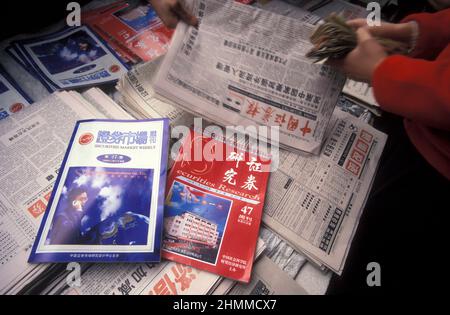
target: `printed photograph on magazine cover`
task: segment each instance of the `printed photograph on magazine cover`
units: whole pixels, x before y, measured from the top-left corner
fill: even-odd
[[[215,265],[232,205],[232,201],[203,191],[189,185],[176,181],[175,180],[166,198],[164,226],[164,231],[163,246],[164,250],[172,252],[211,264]]]
[[[107,53],[85,30],[80,30],[67,36],[54,41],[46,42],[29,47],[47,70],[52,75],[78,68],[83,65],[87,65],[100,58],[106,55]]]
[[[150,4],[146,3],[141,3],[134,7],[128,7],[113,14],[128,26],[137,32],[141,31],[156,24],[162,24],[162,22]]]
[[[106,168],[82,167],[71,167],[68,172],[61,197],[56,208],[49,232],[46,239],[46,245],[146,245],[148,236],[153,174],[153,170],[147,169]]]

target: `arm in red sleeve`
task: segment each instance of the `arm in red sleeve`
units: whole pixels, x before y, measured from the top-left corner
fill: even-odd
[[[448,58],[440,58],[435,61],[430,61],[419,59],[414,59],[403,56],[395,56],[387,57],[377,68],[374,73],[372,81],[375,96],[382,109],[387,111],[422,123],[428,126],[444,130],[450,130],[450,46],[443,52]]]
[[[419,29],[419,36],[417,40],[416,46],[411,56],[430,60],[435,59],[442,50],[447,46],[450,41],[450,8],[436,13],[423,13],[410,15],[403,20],[402,22],[414,21],[418,23]]]

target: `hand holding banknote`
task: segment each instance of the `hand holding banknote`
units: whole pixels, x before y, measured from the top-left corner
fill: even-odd
[[[368,27],[366,19],[356,19],[347,21],[347,25],[355,29],[358,29],[362,27],[367,27],[368,30],[373,37],[389,39],[398,42],[402,43],[406,46],[411,49],[416,38],[418,34],[417,26],[415,22],[399,23],[398,24],[392,23],[383,23],[379,26],[374,26]]]
[[[197,18],[187,11],[180,0],[148,0],[155,10],[158,15],[166,26],[170,28],[175,28],[179,21],[183,21],[189,25],[197,26],[198,22]]]
[[[356,31],[357,37],[357,47],[354,49],[342,59],[328,59],[327,63],[338,68],[347,74],[347,76],[354,80],[366,82],[370,82],[374,72],[378,65],[388,56],[383,46],[371,35],[366,27],[361,27]]]

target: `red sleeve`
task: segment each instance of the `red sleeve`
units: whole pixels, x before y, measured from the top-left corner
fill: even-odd
[[[377,68],[374,73],[372,80],[375,97],[382,109],[422,123],[430,127],[446,130],[450,130],[450,45],[438,60],[434,61],[429,61],[421,59],[415,59],[399,55],[387,57]]]
[[[418,23],[419,29],[419,36],[417,40],[416,47],[411,56],[430,60],[435,59],[440,52],[447,46],[450,41],[450,8],[436,13],[420,13],[407,16],[402,22],[414,21]]]

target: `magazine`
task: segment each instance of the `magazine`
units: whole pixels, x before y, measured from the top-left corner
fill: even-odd
[[[192,130],[183,142],[179,155],[168,177],[164,219],[163,254],[164,258],[188,265],[239,281],[248,282],[250,278],[263,208],[270,166],[270,159],[265,158],[244,152],[218,140],[206,137]],[[195,159],[198,148],[203,152],[211,152],[215,158],[206,157]]]
[[[159,262],[163,213],[164,194],[168,148],[168,118],[142,121],[88,120],[78,122],[74,131],[54,188],[29,259],[31,263],[46,262]]]
[[[173,31],[165,26],[152,7],[147,1],[137,1],[134,6],[122,1],[118,1],[116,6],[105,6],[104,10],[98,9],[86,12],[82,14],[83,23],[89,25],[100,36],[118,52],[128,60],[134,63],[141,61],[150,61],[157,57],[166,53]]]
[[[120,58],[87,27],[83,27],[67,29],[63,31],[31,39],[16,41],[11,43],[13,52],[9,50],[10,55],[17,59],[21,60],[20,64],[25,65],[27,70],[34,75],[38,77],[47,88],[54,89],[64,89],[75,88],[105,83],[118,80],[128,70],[128,66],[122,62]]]
[[[2,67],[0,67],[0,120],[4,119],[10,115],[18,112],[22,110],[33,102],[29,96],[25,93]]]

